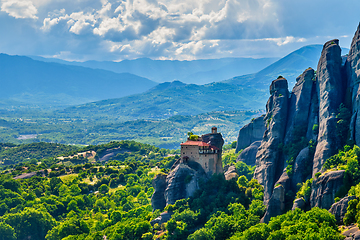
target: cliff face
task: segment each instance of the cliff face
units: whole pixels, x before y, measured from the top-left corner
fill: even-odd
[[[190,197],[199,187],[200,180],[205,180],[213,174],[222,174],[223,170],[221,158],[222,147],[224,143],[221,133],[217,133],[217,128],[212,128],[212,132],[208,134],[202,135],[199,141],[194,141],[188,140],[185,144],[181,143],[181,157],[173,165],[169,174],[168,175],[162,174],[157,175],[153,180],[154,193],[153,194],[151,200],[153,210],[159,209],[162,210],[167,204],[173,204],[178,200]],[[236,171],[233,170],[226,173],[228,178],[236,177]]]
[[[251,122],[240,129],[237,141],[236,152],[236,153],[243,149],[244,149],[250,146],[253,142],[262,140],[264,133],[266,129],[266,125],[264,121],[264,116],[260,116],[260,117],[253,119]]]
[[[351,92],[352,106],[352,119],[350,127],[351,133],[351,137],[358,145],[360,142],[360,119],[359,115],[360,105],[360,50],[360,23],[351,44],[351,45],[345,65],[346,71],[346,76],[348,80],[347,86]]]
[[[317,173],[322,171],[322,166],[329,157],[337,153],[338,149],[343,147],[344,141],[339,133],[340,108],[347,108],[352,110],[352,118],[349,127],[351,134],[350,138],[358,144],[360,143],[360,118],[358,114],[360,106],[360,24],[354,37],[348,57],[342,57],[338,39],[325,42],[316,72],[310,68],[296,79],[296,83],[291,93],[288,92],[286,79],[281,78],[273,81],[270,87],[270,97],[266,106],[267,111],[264,120],[266,124],[266,129],[260,146],[257,151],[256,158],[256,166],[254,177],[264,188],[264,202],[267,206],[267,210],[262,220],[264,222],[269,221],[271,217],[282,213],[291,208],[297,189],[297,185],[312,177]],[[328,209],[334,202],[334,196],[342,184],[344,175],[343,171],[325,173],[324,175],[313,180],[311,197],[306,204],[312,207],[317,206]],[[347,136],[347,129],[343,135]]]
[[[276,179],[278,179],[282,171],[284,165],[280,158],[279,146],[283,141],[285,133],[285,128],[287,119],[288,103],[289,94],[287,80],[283,78],[273,81],[270,87],[270,93],[271,95],[266,106],[267,112],[265,119],[267,126],[263,139],[256,156],[256,169],[253,177],[256,178],[260,184],[264,186],[264,202],[266,205],[270,198]]]
[[[335,154],[339,146],[336,139],[336,124],[337,120],[336,117],[340,103],[343,102],[344,96],[343,84],[341,70],[341,65],[342,61],[341,54],[341,50],[338,44],[339,40],[333,40],[325,43],[317,69],[317,90],[319,97],[319,131],[313,165],[313,175],[320,170],[326,159]]]

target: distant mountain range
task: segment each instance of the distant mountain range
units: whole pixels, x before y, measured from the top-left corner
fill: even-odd
[[[219,81],[231,78],[233,77],[257,72],[269,65],[275,62],[279,58],[261,58],[257,59],[251,58],[230,58],[212,59],[187,61],[169,60],[152,60],[148,58],[141,58],[133,60],[125,60],[120,62],[104,61],[97,61],[75,62],[66,61],[54,58],[44,58],[36,56],[29,56],[36,60],[48,62],[55,62],[63,64],[81,66],[96,69],[102,69],[118,73],[122,73],[126,72],[147,78],[154,81],[162,83],[177,80],[190,84],[205,84]]]
[[[193,115],[213,111],[253,110],[264,109],[267,100],[269,96],[269,86],[272,80],[276,79],[280,75],[288,79],[290,87],[294,85],[296,77],[309,67],[316,69],[318,60],[322,49],[322,45],[311,45],[300,48],[265,68],[257,73],[232,78],[228,80],[203,85],[187,84],[178,81],[162,83],[151,89],[143,93],[122,98],[105,100],[72,107],[65,109],[63,113],[85,116],[96,112],[99,117],[104,115],[109,116],[120,116],[126,120],[139,119],[164,119],[177,114],[184,115]]]
[[[20,56],[11,56],[4,54],[0,54],[0,106],[12,104],[27,105],[32,104],[46,106],[66,106],[112,98],[118,98],[133,94],[141,93],[155,86],[156,83],[148,79],[128,73],[116,73],[100,69],[94,69],[77,66],[73,66],[56,63],[37,61],[28,57]]]
[[[319,57],[322,49],[322,45],[308,45],[297,50],[277,61],[272,63],[256,73],[233,77],[227,80],[202,85],[188,84],[179,81],[167,82],[158,85],[151,80],[128,73],[116,73],[108,70],[69,65],[66,61],[58,60],[60,63],[38,61],[27,57],[0,54],[0,108],[18,105],[61,106],[72,106],[61,112],[83,116],[91,114],[100,117],[118,118],[123,120],[144,119],[164,119],[177,114],[186,115],[191,115],[214,111],[253,110],[264,109],[268,95],[269,84],[280,75],[288,79],[290,87],[294,85],[296,77],[309,67],[316,68]],[[166,61],[143,59],[124,61],[118,63],[104,62],[96,62],[74,63],[94,66],[119,67],[118,71],[140,69],[139,74],[146,73],[167,76],[168,73],[181,76],[205,73],[212,68],[217,71],[236,64],[238,68],[256,69],[267,61],[271,62],[275,59],[228,59],[186,61]],[[232,74],[232,68],[228,68],[228,74]],[[46,61],[57,60],[37,58]],[[344,49],[343,54],[347,53],[348,49]],[[216,77],[215,71],[212,77]],[[243,65],[239,63],[243,60]]]

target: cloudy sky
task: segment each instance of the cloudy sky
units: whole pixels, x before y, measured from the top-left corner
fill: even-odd
[[[48,57],[55,57],[68,60],[119,60],[146,57],[154,59],[173,59],[184,60],[226,57],[281,57],[302,46],[312,44],[321,44],[333,38],[338,38],[342,47],[349,47],[353,35],[360,21],[360,0],[295,0],[129,0],[0,0],[0,52],[15,55],[38,55]]]

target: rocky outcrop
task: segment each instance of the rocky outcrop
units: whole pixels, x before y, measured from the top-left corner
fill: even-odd
[[[307,132],[308,128],[309,120],[315,120],[316,116],[313,117],[314,119],[310,116],[311,110],[311,99],[316,98],[315,84],[314,77],[315,77],[313,68],[308,68],[296,79],[296,83],[291,93],[289,101],[289,108],[287,121],[287,125],[286,136],[284,142],[286,144],[296,139],[300,136],[305,136]]]
[[[186,163],[179,163],[169,174],[166,179],[166,183],[165,196],[166,204],[174,204],[177,200],[187,198],[193,195],[193,194],[199,187],[198,183],[201,178],[206,178],[206,174],[200,164],[190,161]]]
[[[294,204],[293,205],[292,210],[296,210],[294,209],[298,208],[302,210],[304,210],[306,203],[304,199],[305,198],[298,198],[294,200]]]
[[[226,170],[224,174],[225,175],[225,179],[228,180],[235,179],[233,178],[237,179],[239,176],[236,170],[236,167],[234,165],[230,165],[232,166],[229,166]]]
[[[360,142],[360,118],[359,116],[360,104],[360,50],[360,23],[352,41],[345,65],[347,78],[348,78],[348,86],[351,92],[352,97],[352,104],[353,108],[352,110],[353,114],[352,121],[353,124],[350,127],[352,131],[352,137],[359,146]]]
[[[166,212],[162,212],[159,217],[156,218],[149,223],[153,226],[156,224],[159,224],[160,225],[164,223],[165,223],[171,219],[172,213],[165,211]]]
[[[291,183],[292,181],[292,189],[296,189],[298,183],[302,183],[303,182],[307,179],[311,178],[311,174],[312,162],[311,155],[309,147],[305,147],[307,148],[302,149],[296,158],[293,167],[293,173]]]
[[[358,227],[359,226],[353,225],[349,227],[348,228],[348,229],[343,232],[342,235],[344,235],[346,238],[343,240],[360,240],[360,231]]]
[[[354,196],[348,196],[341,199],[341,200],[333,204],[330,209],[329,212],[333,214],[335,217],[337,224],[343,224],[343,219],[347,211],[348,203],[352,200],[357,198]]]
[[[203,142],[205,142],[213,146],[215,146],[220,149],[222,149],[224,142],[224,141],[222,137],[221,133],[209,133],[201,136]]]
[[[318,207],[326,209],[330,208],[334,202],[335,195],[340,188],[343,184],[345,170],[340,170],[336,171],[328,172],[323,175],[313,180],[312,185],[312,190],[310,198],[310,203],[312,208],[314,207]]]
[[[255,165],[256,161],[256,156],[258,149],[261,144],[261,141],[255,141],[248,147],[243,150],[238,156],[236,161],[242,161],[248,165],[253,166]]]
[[[273,81],[270,87],[270,93],[271,95],[266,105],[267,113],[264,119],[267,125],[262,142],[258,150],[256,157],[256,167],[254,177],[260,184],[264,186],[264,203],[267,204],[270,199],[276,180],[281,175],[284,164],[280,159],[279,146],[283,141],[285,134],[285,128],[287,120],[288,102],[288,98],[289,96],[287,80],[282,78]]]
[[[166,179],[167,175],[165,174],[159,174],[155,176],[155,177],[152,181],[152,185],[154,189],[154,192],[151,198],[151,202],[153,210],[159,209],[162,210],[166,205],[165,195],[166,183]]]
[[[320,171],[326,159],[335,154],[338,148],[336,132],[336,124],[337,120],[336,117],[340,103],[343,101],[344,91],[344,85],[342,80],[341,69],[342,62],[341,53],[341,49],[339,45],[339,40],[335,39],[327,42],[324,46],[322,52],[318,65],[317,72],[317,90],[319,98],[319,132],[317,141],[318,141],[313,162],[313,176]]]
[[[264,115],[257,118],[252,119],[252,121],[248,124],[244,126],[240,129],[237,141],[236,152],[236,153],[240,151],[242,149],[244,149],[251,145],[253,142],[262,140],[266,127],[264,120]]]
[[[273,193],[270,198],[268,206],[265,214],[261,220],[261,222],[269,223],[271,217],[278,216],[276,215],[282,214],[285,208],[285,188],[280,184],[274,188]]]

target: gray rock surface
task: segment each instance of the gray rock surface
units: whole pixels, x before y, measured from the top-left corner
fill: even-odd
[[[222,149],[224,142],[223,138],[221,134],[222,133],[207,133],[209,134],[202,135],[202,141],[208,143],[213,146],[215,146],[221,150],[223,150]]]
[[[253,166],[255,165],[256,161],[256,155],[258,151],[259,146],[261,145],[261,141],[255,141],[248,147],[243,150],[238,156],[236,161],[242,161],[248,165]]]
[[[153,227],[156,223],[160,225],[162,225],[160,224],[165,223],[171,219],[172,213],[166,211],[162,213],[161,212],[160,216],[151,221],[150,223]]]
[[[225,179],[228,180],[239,177],[238,172],[237,174],[236,167],[234,165],[230,165],[232,166],[229,166],[224,174],[225,175]]]
[[[270,220],[270,218],[278,215],[282,214],[285,208],[285,190],[284,188],[281,184],[277,186],[274,189],[270,199],[268,203],[267,209],[265,214],[261,220],[261,222],[268,223]]]
[[[348,79],[348,84],[351,90],[352,94],[353,118],[353,136],[355,140],[358,145],[360,144],[360,118],[358,117],[358,113],[360,109],[360,69],[360,23],[352,41],[350,49],[347,58],[345,66]]]
[[[288,88],[287,80],[283,78],[272,81],[270,88],[270,93],[271,95],[266,106],[267,112],[265,119],[267,126],[263,139],[256,156],[256,167],[254,177],[260,184],[264,186],[264,201],[265,205],[269,201],[276,181],[280,176],[284,167],[282,162],[279,158],[279,146],[283,141],[285,134],[285,128],[287,120],[288,102],[289,93]]]
[[[190,161],[186,163],[181,163],[176,166],[168,175],[166,179],[166,183],[165,196],[166,204],[174,204],[177,200],[187,198],[193,195],[193,194],[199,187],[198,183],[201,178],[206,178],[206,174],[200,164]]]
[[[342,235],[344,235],[346,238],[343,240],[360,240],[360,231],[358,227],[356,226],[350,226],[348,230],[343,232]]]
[[[311,111],[311,103],[312,95],[314,95],[315,91],[313,91],[315,88],[314,75],[314,71],[312,68],[308,68],[296,79],[296,83],[291,93],[289,103],[289,107],[287,127],[287,131],[286,136],[284,142],[285,144],[291,141],[300,135],[304,136],[307,132],[309,119]],[[293,136],[297,134],[298,136]]]
[[[319,98],[319,127],[318,142],[315,153],[313,164],[313,176],[320,171],[326,159],[335,154],[338,148],[337,144],[336,131],[335,132],[337,119],[336,118],[337,111],[340,104],[343,100],[344,92],[341,71],[342,60],[341,55],[341,49],[339,45],[339,40],[335,39],[327,42],[324,46],[322,52],[318,65],[317,72],[317,90]]]
[[[334,215],[338,225],[343,224],[343,219],[347,211],[348,203],[352,200],[357,198],[354,196],[348,196],[343,198],[337,202],[333,204],[329,210],[329,212],[333,214]]]
[[[292,189],[296,189],[298,183],[302,183],[302,182],[306,181],[307,178],[310,178],[311,174],[312,159],[310,159],[310,152],[309,147],[305,147],[307,148],[302,149],[296,158],[294,162],[293,168],[292,183]]]
[[[292,210],[296,210],[294,209],[298,208],[302,210],[304,210],[306,203],[304,199],[302,198],[298,198],[294,200],[294,204],[293,205]]]
[[[155,176],[155,177],[152,181],[152,185],[154,189],[154,192],[151,198],[151,202],[153,210],[159,209],[162,210],[166,205],[165,195],[166,183],[166,179],[167,175],[163,174],[159,174]]]
[[[321,176],[313,180],[312,185],[312,189],[310,199],[310,203],[311,207],[318,207],[326,209],[330,208],[334,202],[335,194],[340,188],[343,184],[345,170],[339,170],[337,171],[328,172]]]
[[[240,129],[237,141],[236,152],[236,153],[240,151],[242,149],[244,149],[251,145],[253,142],[262,140],[264,133],[266,129],[266,125],[264,121],[264,116],[260,116],[260,117],[254,119],[248,124],[244,126]]]

